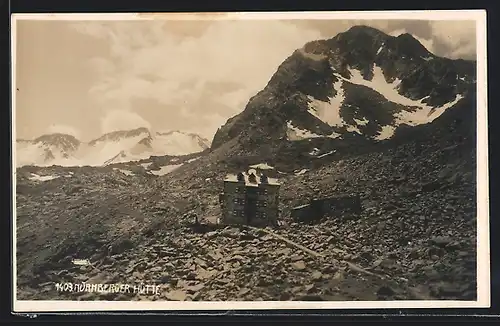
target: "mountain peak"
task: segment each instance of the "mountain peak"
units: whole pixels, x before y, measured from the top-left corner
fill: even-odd
[[[72,135],[68,134],[60,133],[52,133],[50,134],[44,134],[38,137],[34,140],[35,142],[42,141],[57,139],[66,139],[78,141],[76,137]]]
[[[380,30],[366,25],[355,25],[343,33],[340,33],[343,35],[358,36],[361,34],[365,34],[373,37],[382,36],[388,36],[387,34]]]
[[[410,33],[403,33],[396,37],[396,40],[398,44],[398,48],[406,55],[421,56],[425,56],[430,54],[429,50],[425,48],[425,46]]]
[[[68,151],[70,150],[74,150],[80,146],[80,142],[75,136],[67,134],[59,133],[55,133],[51,134],[47,134],[40,136],[32,141],[34,143],[38,143],[46,145],[55,145],[60,147],[64,150]]]
[[[89,142],[89,145],[94,145],[98,142],[103,141],[115,141],[124,138],[133,137],[138,136],[142,134],[146,134],[150,135],[150,132],[148,128],[142,127],[141,127],[129,130],[118,130],[109,132],[101,136],[100,137]]]

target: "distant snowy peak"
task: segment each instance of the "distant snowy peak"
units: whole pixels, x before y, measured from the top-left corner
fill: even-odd
[[[107,142],[111,141],[115,142],[123,139],[130,138],[134,138],[142,136],[146,138],[152,137],[151,136],[149,129],[145,128],[136,128],[138,129],[126,130],[119,130],[110,132],[103,135],[98,138],[93,140],[88,143],[90,146],[94,146],[96,144],[100,142]]]
[[[190,139],[198,144],[198,146],[203,150],[207,150],[210,146],[210,142],[208,139],[204,138],[197,134],[193,133],[188,133],[175,130],[176,131],[158,132],[155,134],[159,136],[166,138],[170,137],[174,139]]]
[[[175,153],[175,155],[183,155],[203,151],[209,148],[210,144],[209,141],[196,134],[179,131],[169,131],[165,132],[156,132],[154,139],[156,146],[160,148],[164,148],[168,153]]]
[[[84,166],[82,165],[97,166],[145,159],[151,156],[162,156],[166,155],[175,156],[185,155],[205,151],[209,146],[209,142],[198,135],[179,131],[169,132],[152,132],[144,127],[131,130],[121,130],[110,132],[88,142],[81,142],[71,135],[53,134],[41,136],[34,140],[18,140],[16,147],[16,166],[29,165],[41,165]]]
[[[18,166],[34,164],[44,164],[47,162],[65,160],[69,158],[80,149],[81,142],[73,136],[59,133],[43,135],[33,140],[20,139],[16,141],[16,165]]]
[[[69,152],[77,150],[81,143],[77,138],[71,135],[59,133],[55,133],[53,134],[49,134],[43,135],[33,140],[32,142],[38,144],[44,145],[50,147],[56,147],[61,149],[62,151]]]

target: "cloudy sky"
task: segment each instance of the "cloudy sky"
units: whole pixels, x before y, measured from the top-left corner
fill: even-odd
[[[217,128],[229,118],[243,110],[249,98],[264,87],[281,62],[295,50],[311,40],[330,38],[354,25],[361,24],[375,27],[395,36],[406,32],[413,33],[432,53],[452,58],[475,59],[475,21],[410,21],[296,20],[170,21],[160,19],[148,21],[56,21],[24,20],[17,22],[16,73],[16,138],[31,139],[46,133],[59,132],[73,134],[85,142],[107,132],[145,126],[159,131],[182,130],[197,133],[211,140]]]

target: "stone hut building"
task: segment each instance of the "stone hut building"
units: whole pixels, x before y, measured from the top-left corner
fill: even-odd
[[[276,179],[270,178],[263,174],[257,175],[256,171],[252,169],[245,173],[240,172],[236,175],[228,175],[224,181],[224,189],[219,198],[222,213],[221,222],[225,224],[243,224],[255,226],[276,226],[278,218],[279,188],[280,186]]]

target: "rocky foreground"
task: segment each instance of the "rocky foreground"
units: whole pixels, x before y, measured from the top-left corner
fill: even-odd
[[[205,156],[162,177],[144,174],[128,175],[111,168],[44,168],[26,167],[17,171],[17,241],[18,299],[121,300],[400,300],[445,299],[472,300],[476,299],[476,234],[475,155],[469,144],[450,142],[419,147],[412,143],[352,157],[333,158],[322,167],[301,173],[283,173],[281,179],[281,214],[284,225],[274,230],[222,227],[193,228],[186,214],[195,212],[210,221],[219,214],[217,194],[222,190],[221,181],[227,170],[212,155]],[[362,214],[332,217],[314,225],[297,224],[288,219],[290,208],[316,196],[329,196],[339,194],[358,194],[363,200]],[[65,284],[129,284],[130,291],[95,291],[69,292],[56,289],[56,283]],[[56,179],[44,181],[29,180],[30,173],[60,175]],[[89,259],[91,266],[75,266],[71,259]],[[141,293],[140,284],[160,286]],[[301,250],[275,235],[302,246],[308,250]]]

